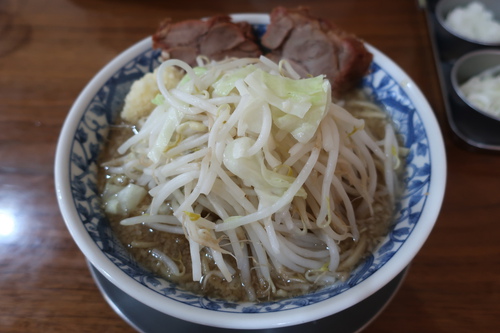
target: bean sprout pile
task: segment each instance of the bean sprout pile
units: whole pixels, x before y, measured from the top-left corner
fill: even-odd
[[[262,292],[256,292],[260,285],[268,297],[289,295],[285,285],[296,281],[310,285],[323,286],[343,278],[365,254],[371,243],[368,229],[381,213],[389,221],[397,190],[397,167],[400,151],[393,128],[388,119],[383,125],[380,138],[376,138],[364,119],[355,116],[345,109],[342,101],[332,101],[330,83],[322,76],[301,79],[285,60],[277,64],[264,57],[210,61],[199,56],[197,68],[174,58],[163,62],[155,73],[159,92],[152,102],[157,106],[134,127],[135,132],[119,146],[117,157],[104,163],[108,177],[104,194],[106,209],[122,215],[121,226],[144,225],[156,231],[185,236],[189,244],[190,263],[180,263],[176,255],[151,246],[149,252],[173,277],[190,273],[190,279],[201,283],[210,274],[228,283],[237,278],[249,301],[262,299]],[[166,89],[163,72],[172,66],[187,73],[173,89]],[[375,118],[386,119],[383,111],[368,111]],[[122,187],[112,183],[120,176]],[[208,257],[212,266],[204,264]]]

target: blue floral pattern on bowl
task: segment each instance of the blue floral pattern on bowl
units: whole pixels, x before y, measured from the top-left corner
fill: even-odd
[[[398,251],[415,227],[425,204],[431,176],[429,143],[422,121],[411,100],[394,78],[376,63],[372,64],[370,73],[362,82],[363,89],[386,108],[399,133],[403,133],[402,139],[409,152],[406,161],[404,180],[406,190],[397,204],[397,213],[390,233],[376,251],[354,270],[347,281],[322,289],[314,293],[289,299],[257,304],[249,303],[234,303],[223,300],[206,298],[180,289],[174,284],[154,276],[139,266],[114,235],[102,210],[97,187],[97,160],[108,131],[108,126],[120,112],[124,98],[133,82],[159,65],[159,52],[150,49],[138,55],[121,68],[101,87],[87,107],[79,123],[72,143],[70,159],[70,181],[74,204],[84,226],[98,248],[121,270],[136,281],[157,293],[176,301],[196,307],[219,311],[246,313],[273,312],[298,308],[317,303],[344,292],[368,278],[381,267]],[[259,25],[254,27],[261,35],[265,30],[265,25]]]

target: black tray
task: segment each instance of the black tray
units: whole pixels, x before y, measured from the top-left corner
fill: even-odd
[[[456,103],[452,97],[452,87],[450,77],[451,70],[454,63],[461,55],[452,60],[444,60],[443,54],[444,50],[443,43],[437,33],[438,23],[435,13],[435,7],[439,0],[419,1],[426,13],[428,27],[433,49],[435,63],[439,78],[446,111],[447,120],[452,131],[461,142],[466,144],[466,148],[471,148],[475,150],[482,150],[500,152],[500,122],[491,119],[477,112],[473,112]],[[478,47],[478,50],[483,48]]]
[[[194,333],[200,332],[207,333],[297,333],[314,332],[319,333],[323,332],[350,333],[360,332],[370,324],[385,308],[399,289],[405,278],[409,268],[406,268],[385,286],[364,300],[336,314],[325,318],[299,325],[285,327],[256,330],[235,330],[205,326],[181,320],[167,315],[145,305],[134,299],[114,285],[92,265],[88,263],[90,271],[101,293],[113,310],[125,321],[139,332],[144,333],[156,333],[171,332]]]

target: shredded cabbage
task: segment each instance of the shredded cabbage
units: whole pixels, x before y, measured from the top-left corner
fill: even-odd
[[[104,203],[106,212],[112,214],[117,214],[124,215],[128,213],[133,212],[144,198],[148,192],[142,187],[134,184],[129,184],[126,186],[120,186],[108,184],[107,185],[103,194]]]
[[[264,199],[258,202],[272,204],[280,198],[291,185],[296,178],[288,175],[283,175],[267,168],[265,164],[263,151],[260,151],[250,156],[246,156],[246,153],[256,141],[248,137],[235,138],[236,139],[228,144],[224,150],[223,161],[224,165],[228,170],[241,179],[246,186],[254,188],[259,198]],[[305,198],[308,195],[302,187],[295,195]]]

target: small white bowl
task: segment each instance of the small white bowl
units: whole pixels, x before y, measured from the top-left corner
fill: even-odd
[[[417,86],[395,63],[373,47],[366,45],[375,57],[370,73],[363,81],[363,88],[385,106],[409,150],[404,181],[406,190],[397,205],[397,213],[389,234],[372,255],[357,267],[345,283],[339,283],[311,294],[273,302],[259,303],[236,303],[203,297],[180,289],[176,286],[141,269],[115,237],[102,211],[96,185],[97,159],[108,131],[108,126],[120,111],[124,97],[133,81],[159,64],[158,51],[152,50],[150,38],[146,38],[122,53],[101,70],[89,83],[75,102],[66,119],[58,142],[55,164],[55,181],[59,206],[68,229],[76,243],[89,261],[112,283],[132,297],[152,308],[174,317],[200,324],[228,328],[251,329],[275,328],[305,323],[335,314],[362,301],[383,287],[407,267],[425,242],[436,221],[444,197],[446,174],[446,161],[443,139],[433,111]],[[263,33],[269,21],[268,14],[237,14],[233,18],[251,22],[258,33]]]

